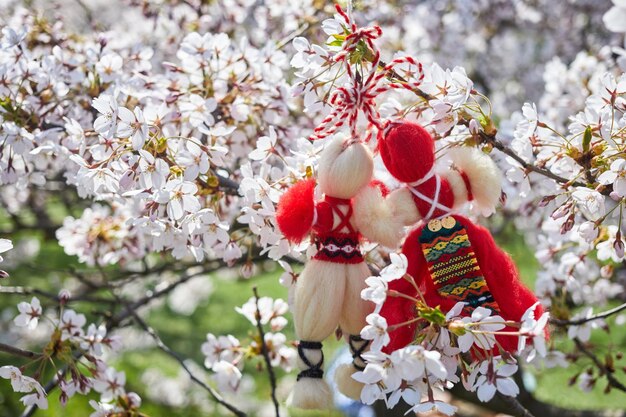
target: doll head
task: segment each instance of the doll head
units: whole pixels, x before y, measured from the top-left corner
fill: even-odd
[[[435,152],[434,141],[430,134],[422,127],[417,124],[409,122],[400,122],[396,123],[392,123],[379,143],[379,148],[382,159],[389,173],[401,182],[410,183],[417,181],[425,177],[434,165],[435,159]]]
[[[356,195],[360,189],[366,186],[371,180],[373,173],[373,164],[372,153],[363,143],[356,139],[341,137],[336,137],[329,142],[326,146],[320,157],[319,170],[319,184],[322,192],[327,195],[334,197],[348,199]]]

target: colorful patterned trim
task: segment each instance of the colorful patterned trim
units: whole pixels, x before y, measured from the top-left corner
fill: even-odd
[[[313,258],[330,262],[354,264],[363,262],[364,258],[360,250],[358,235],[352,234],[335,234],[317,237],[315,243],[318,250]]]
[[[432,220],[424,227],[419,239],[422,251],[426,259],[433,283],[438,292],[442,296],[467,303],[463,311],[469,315],[478,306],[490,309],[497,315],[500,311],[499,306],[495,301],[483,276],[465,228],[454,217]]]

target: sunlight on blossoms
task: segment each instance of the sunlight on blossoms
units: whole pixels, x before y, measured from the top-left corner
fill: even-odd
[[[626,223],[626,0],[516,1],[488,0],[361,1],[111,0],[1,0],[0,7],[0,292],[0,416],[149,417],[171,415],[259,417],[310,416],[501,415],[548,417],[625,415],[626,393]]]

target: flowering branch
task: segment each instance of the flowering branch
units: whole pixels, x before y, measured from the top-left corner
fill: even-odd
[[[564,320],[553,318],[550,319],[550,323],[560,326],[580,325],[588,322],[609,317],[618,313],[622,311],[626,310],[626,302],[614,308],[598,314],[573,320]]]
[[[183,357],[178,353],[174,351],[165,344],[154,330],[144,320],[140,318],[135,309],[125,303],[126,310],[133,318],[136,323],[149,335],[153,338],[156,343],[158,348],[178,362],[180,365],[190,377],[192,381],[207,391],[212,398],[219,404],[225,407],[235,415],[239,417],[247,417],[246,413],[240,410],[235,406],[225,401],[220,394],[195,375],[187,365]]]
[[[270,382],[271,390],[271,396],[275,409],[276,417],[280,417],[279,410],[279,404],[276,395],[276,389],[277,387],[275,373],[274,373],[269,354],[269,350],[265,340],[265,333],[261,321],[261,312],[259,308],[259,297],[257,287],[253,286],[253,291],[255,299],[256,312],[255,316],[256,320],[256,325],[259,335],[262,354],[266,364]]]
[[[626,392],[626,386],[616,379],[614,375],[615,370],[611,368],[602,362],[594,353],[587,349],[581,340],[577,338],[574,338],[574,341],[578,349],[585,355],[590,358],[599,370],[601,375],[605,375],[607,378],[610,387],[612,387],[624,392]]]

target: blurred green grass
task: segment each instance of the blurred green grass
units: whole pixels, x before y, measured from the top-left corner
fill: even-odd
[[[206,333],[223,334],[232,334],[244,342],[254,335],[255,328],[233,309],[243,304],[253,295],[252,287],[257,286],[260,295],[287,299],[287,290],[278,283],[279,270],[261,273],[250,279],[235,279],[217,274],[212,277],[214,292],[189,316],[182,316],[171,310],[166,302],[150,313],[146,321],[155,328],[165,343],[176,351],[202,365],[204,358],[199,348],[206,339]],[[587,360],[582,360],[577,364],[567,369],[551,369],[532,373],[536,377],[537,387],[535,393],[539,399],[564,407],[577,409],[596,408],[623,408],[626,401],[623,393],[613,392],[608,395],[602,393],[604,386],[600,385],[590,393],[583,393],[576,387],[568,387],[567,382],[575,374],[586,369]],[[147,396],[141,376],[147,367],[156,366],[165,376],[174,377],[179,374],[179,368],[173,359],[153,348],[124,353],[113,365],[127,372],[127,390],[137,392],[144,400],[142,411],[153,417],[170,416],[206,416],[204,412],[196,407],[175,408],[160,404]],[[30,264],[11,271],[12,278],[4,285],[30,285],[57,291],[63,278],[61,274],[53,272],[45,275],[38,272],[37,265],[45,264],[47,269],[55,270],[78,264],[75,258],[67,256],[57,244],[48,241],[42,243],[40,254]],[[538,264],[531,250],[527,247],[522,238],[509,227],[505,228],[495,236],[497,241],[515,260],[524,281],[531,289],[534,284]],[[87,400],[99,398],[97,394],[71,400],[65,409],[58,402],[58,392],[54,391],[50,398],[50,409],[37,415],[49,417],[87,417],[92,411]],[[618,348],[623,351],[626,344],[626,330],[623,325],[610,335],[600,331],[594,331],[592,341],[597,347],[594,351],[603,356],[605,350]],[[0,417],[18,417],[23,408],[18,401],[19,396],[12,393],[8,381],[0,381]],[[245,372],[253,377],[256,386],[253,394],[266,401],[269,397],[270,388],[266,372],[259,372],[253,364],[247,366]],[[340,412],[307,412],[290,410],[291,417],[340,417]],[[5,317],[17,314],[15,304],[24,298],[2,296]],[[332,340],[325,344],[327,363],[331,360],[333,353],[341,344]],[[565,338],[556,347],[569,350],[571,342]],[[13,363],[13,359],[0,354],[0,366],[9,363]],[[294,338],[293,330],[290,324],[284,331],[290,341]],[[211,416],[221,416],[226,414],[218,409]],[[88,305],[82,304],[77,309],[86,309]],[[278,377],[285,375],[279,370]]]

